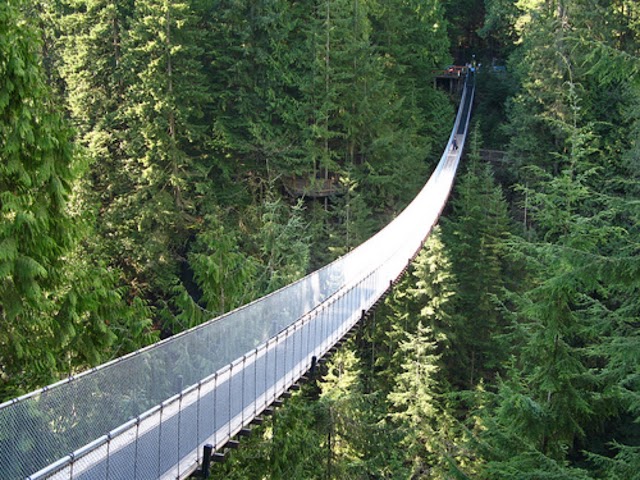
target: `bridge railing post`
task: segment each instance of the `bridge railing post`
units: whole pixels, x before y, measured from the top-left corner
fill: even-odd
[[[228,389],[227,405],[226,420],[227,431],[226,435],[225,442],[231,438],[231,431],[232,409],[232,389],[233,367],[232,363],[229,369],[229,376],[227,381]]]
[[[296,359],[296,340],[297,324],[294,324],[291,328],[287,330],[288,334],[288,339],[290,339],[290,365],[288,369],[289,375],[290,378],[285,382],[288,386],[291,382],[292,384],[295,377]]]
[[[182,458],[181,453],[182,431],[184,427],[183,422],[183,411],[182,407],[184,392],[181,390],[179,394],[178,405],[177,433],[177,437],[175,441],[176,448],[177,460],[176,464],[178,469],[178,476],[180,473],[181,462]]]
[[[218,373],[216,372],[213,379],[213,393],[212,391],[213,396],[212,405],[213,407],[210,413],[213,418],[213,443],[215,449],[217,445],[218,420],[217,407],[217,398],[219,386],[218,381]]]
[[[258,363],[259,359],[257,347],[253,352],[254,362],[253,389],[254,393],[253,410],[253,417],[257,416],[258,410],[257,402],[258,386]]]
[[[305,336],[305,345],[304,350],[308,358],[312,353],[311,333],[312,329],[312,317],[308,316],[305,321],[304,327],[306,335]]]
[[[246,388],[246,361],[247,355],[243,355],[242,359],[241,368],[241,424],[244,428],[245,424],[245,420],[246,400],[245,396]]]
[[[205,479],[209,477],[211,461],[212,454],[213,450],[213,446],[210,444],[205,444],[203,448],[203,456],[202,467],[200,471],[198,476]]]
[[[164,402],[160,407],[159,415],[158,432],[158,437],[157,460],[157,473],[158,477],[161,473],[162,457],[161,443],[162,445],[162,432],[163,422],[164,406]]]
[[[269,370],[270,346],[269,348],[270,341],[267,341],[265,349],[264,360],[265,365],[264,372],[264,390],[263,388],[264,396],[264,403],[262,407],[267,408],[269,404],[268,393],[269,387],[268,380]]]
[[[313,342],[314,346],[313,350],[314,356],[318,357],[317,356],[318,354],[319,342],[319,335],[318,331],[320,326],[319,323],[319,312],[316,310],[313,314]]]

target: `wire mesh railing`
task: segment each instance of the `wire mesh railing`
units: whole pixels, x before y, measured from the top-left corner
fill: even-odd
[[[474,92],[472,81],[467,81],[447,148],[430,179],[417,197],[393,222],[356,249],[327,266],[280,290],[211,321],[122,358],[40,390],[0,405],[0,479],[31,478],[129,480],[136,479],[183,478],[193,472],[201,460],[202,447],[206,444],[221,447],[301,377],[309,369],[313,357],[319,358],[329,350],[389,288],[390,280],[397,278],[420,248],[438,218],[450,191],[466,136]],[[450,149],[455,138],[460,149]]]

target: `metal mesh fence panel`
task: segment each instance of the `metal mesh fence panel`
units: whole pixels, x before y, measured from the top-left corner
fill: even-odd
[[[452,185],[460,154],[450,152],[448,148],[422,192],[391,224],[350,253],[299,281],[243,307],[188,331],[105,365],[0,406],[0,476],[4,479],[35,478],[121,480],[183,477],[197,466],[199,451],[206,442],[219,448],[302,375],[310,365],[311,357],[323,355],[387,289],[419,249],[440,214]],[[466,87],[449,143],[456,137],[463,148],[474,89]]]

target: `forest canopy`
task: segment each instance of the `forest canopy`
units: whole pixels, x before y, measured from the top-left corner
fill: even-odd
[[[329,478],[432,478],[631,479],[640,472],[640,337],[640,144],[640,5],[634,0],[319,0],[305,3],[280,0],[10,0],[0,3],[0,400],[9,399],[170,336],[279,288],[352,249],[390,220],[418,191],[438,159],[453,120],[456,95],[436,87],[433,76],[452,63],[480,63],[473,131],[452,197],[440,224],[404,279],[329,366],[323,378],[299,395],[217,474],[230,478]]]

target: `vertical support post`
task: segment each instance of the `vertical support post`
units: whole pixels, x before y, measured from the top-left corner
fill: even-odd
[[[256,417],[257,415],[257,405],[258,383],[258,349],[256,348],[253,353],[254,357],[254,369],[253,388],[254,392],[253,409],[253,416]]]
[[[211,459],[212,455],[213,447],[211,444],[205,444],[203,448],[203,459],[202,468],[200,473],[202,478],[207,479],[209,476]]]
[[[313,319],[314,325],[314,348],[313,350],[315,354],[316,352],[320,346],[319,339],[318,331],[319,327],[318,325],[319,323],[319,317],[317,309],[314,314],[314,321]]]
[[[312,356],[311,361],[311,365],[309,370],[311,378],[315,377],[316,368],[317,364],[317,358],[316,356]]]
[[[245,380],[246,374],[246,355],[244,355],[242,362],[242,372],[241,381],[242,385],[241,396],[241,424],[244,428],[245,424],[245,396],[246,378]]]
[[[106,464],[106,478],[109,478],[110,468],[110,459],[111,453],[110,449],[112,436],[110,432],[107,436],[107,443]]]
[[[218,448],[219,444],[218,439],[218,431],[220,427],[219,421],[218,410],[218,392],[220,388],[218,373],[216,372],[214,375],[213,406],[213,411],[211,412],[213,415],[213,432],[214,430],[213,438],[213,442],[214,448]]]
[[[160,470],[162,463],[162,448],[161,450],[162,442],[162,432],[163,420],[164,404],[161,404],[160,411],[160,418],[158,428],[159,433],[158,434],[158,441],[157,464],[157,478],[160,478],[161,474]]]
[[[200,380],[198,383],[198,393],[196,405],[196,441],[198,445],[200,442],[200,419],[201,413],[200,409],[201,405],[201,387],[202,383]]]
[[[181,438],[182,419],[181,418],[182,412],[182,408],[183,394],[181,389],[179,398],[178,409],[178,426],[176,452],[177,450],[177,457],[178,475],[180,474],[181,462],[180,452]]]
[[[139,415],[136,419],[136,436],[135,440],[134,459],[134,478],[137,478],[138,468],[138,452],[140,423],[140,418]]]
[[[311,354],[311,326],[312,318],[309,316],[306,321],[304,325],[305,325],[306,333],[306,346],[304,351],[304,355],[306,358],[310,352]]]
[[[294,368],[296,365],[296,342],[297,324],[293,324],[293,333],[291,334],[292,340],[292,360],[291,367],[292,365],[291,374],[291,383],[293,383],[295,377],[297,373],[298,372],[294,372]]]
[[[275,400],[277,397],[277,389],[276,387],[278,383],[279,378],[278,377],[278,353],[280,334],[276,336],[274,351],[275,356],[274,361],[274,382],[272,386],[272,391],[271,400]]]
[[[267,408],[269,401],[267,396],[267,392],[269,387],[268,383],[269,361],[270,340],[266,341],[265,353],[264,384],[264,392],[263,396],[264,402],[263,408]]]
[[[232,407],[232,393],[233,371],[233,364],[230,365],[229,372],[229,378],[227,382],[228,384],[228,399],[226,424],[227,428],[226,441],[232,438],[231,431]]]

